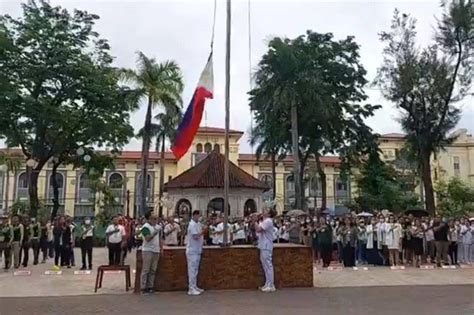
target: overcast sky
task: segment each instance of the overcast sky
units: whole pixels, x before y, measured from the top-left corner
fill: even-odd
[[[102,18],[97,22],[96,30],[111,43],[116,66],[134,67],[136,57],[135,52],[139,50],[160,60],[173,59],[181,65],[185,80],[185,89],[183,94],[184,106],[187,106],[210,50],[209,46],[211,34],[214,0],[183,0],[179,1],[151,0],[134,1],[128,0],[53,0],[52,4],[58,4],[69,9],[76,8],[97,14]],[[388,30],[394,9],[398,8],[403,12],[410,13],[418,19],[419,44],[428,44],[432,37],[432,30],[441,11],[437,0],[385,1],[370,1],[266,0],[251,0],[251,66],[253,70],[266,50],[267,39],[277,36],[295,37],[309,30],[320,32],[332,32],[338,40],[352,34],[361,47],[361,61],[368,72],[367,79],[372,80],[382,60],[382,47],[377,34],[383,30]],[[233,0],[232,15],[231,92],[231,128],[248,132],[250,125],[250,117],[247,93],[249,85],[248,4],[247,0]],[[217,0],[217,15],[214,52],[215,98],[207,103],[206,115],[200,126],[224,127],[224,66],[225,44],[225,0]],[[369,102],[384,105],[368,123],[377,133],[401,132],[396,119],[398,115],[392,104],[384,100],[375,88],[366,90],[370,97]],[[474,103],[471,97],[463,102],[463,116],[459,126],[474,132]],[[0,0],[0,14],[21,15],[20,0]],[[145,112],[143,108],[132,115],[132,124],[137,129],[143,126]],[[241,142],[241,152],[251,152],[246,137]],[[126,149],[140,149],[140,143],[133,139]]]

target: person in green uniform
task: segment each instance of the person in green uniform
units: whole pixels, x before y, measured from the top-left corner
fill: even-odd
[[[10,268],[11,260],[11,244],[13,237],[13,232],[11,227],[8,223],[6,218],[2,217],[0,217],[0,258],[2,257],[2,253],[3,251],[4,263],[4,269],[7,270]]]
[[[31,230],[30,228],[31,224],[31,220],[29,216],[25,215],[22,220],[23,228],[23,240],[21,245],[20,258],[20,262],[22,259],[22,264],[25,269],[28,266],[29,256],[29,250],[31,247]]]
[[[36,265],[38,264],[40,247],[40,234],[41,230],[40,224],[36,221],[36,217],[31,219],[30,229],[30,233],[31,247],[33,250],[34,261],[33,264]]]
[[[14,268],[18,270],[20,263],[20,256],[21,246],[23,242],[24,232],[24,228],[20,221],[19,217],[15,214],[12,218],[12,223],[13,239],[11,245],[11,250],[13,254],[13,258]]]

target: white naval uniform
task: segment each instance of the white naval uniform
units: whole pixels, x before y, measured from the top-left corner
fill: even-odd
[[[197,279],[201,257],[202,250],[203,246],[203,242],[202,227],[200,223],[193,220],[191,220],[188,226],[187,235],[188,239],[186,248],[186,252],[188,272],[188,284],[189,290],[195,290],[197,287]],[[198,239],[193,238],[194,235],[199,235]]]
[[[271,218],[265,218],[259,225],[262,229],[262,231],[258,232],[258,247],[260,251],[260,258],[262,266],[265,276],[265,287],[274,287],[274,273],[272,259],[273,253],[273,249],[274,227],[273,222]]]

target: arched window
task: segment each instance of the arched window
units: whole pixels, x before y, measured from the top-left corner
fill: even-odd
[[[62,173],[57,172],[55,177],[58,188],[59,198],[59,203],[62,204],[64,203],[64,189],[65,185],[64,176]],[[49,177],[48,192],[48,198],[47,203],[53,202],[54,196],[53,179],[53,175],[52,173]]]
[[[219,215],[224,213],[224,199],[222,198],[215,198],[211,200],[210,200],[207,207],[207,216],[212,216],[213,214],[217,214]],[[230,212],[230,204],[228,207],[228,215]]]
[[[21,172],[18,177],[17,188],[17,199],[20,200],[24,201],[28,200],[28,180],[26,172]]]
[[[203,151],[203,145],[200,143],[199,142],[196,146],[196,152],[198,153],[202,153]]]
[[[124,200],[124,182],[122,174],[120,173],[114,172],[116,173],[111,173],[109,177],[108,184],[111,189],[114,196],[115,202],[120,205],[122,205]]]
[[[89,204],[94,202],[94,194],[91,188],[90,184],[89,179],[86,173],[82,173],[79,178],[78,193],[79,198],[78,203]]]
[[[212,151],[212,147],[211,143],[206,143],[204,147],[205,154],[206,153],[210,153]]]
[[[244,215],[245,217],[253,213],[257,212],[257,206],[255,200],[251,199],[249,199],[245,202],[244,207]]]
[[[216,143],[214,146],[214,150],[216,153],[220,153],[220,145]]]
[[[343,204],[348,202],[350,198],[349,184],[349,180],[344,180],[339,177],[335,178],[335,183],[334,187],[336,199],[336,204]]]
[[[188,218],[190,218],[192,211],[192,206],[188,199],[181,199],[177,202],[176,207],[176,214],[181,217]]]

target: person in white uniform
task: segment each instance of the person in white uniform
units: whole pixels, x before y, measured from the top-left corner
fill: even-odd
[[[258,239],[258,247],[260,251],[260,259],[265,276],[265,285],[260,289],[264,292],[273,292],[276,290],[274,284],[274,273],[272,260],[273,252],[274,227],[273,220],[271,219],[269,210],[265,210],[262,214],[262,221],[259,223],[255,221],[255,228],[257,233]]]
[[[188,295],[200,295],[204,290],[198,288],[197,283],[197,279],[201,257],[202,250],[203,246],[203,232],[201,223],[199,222],[200,216],[200,210],[194,210],[193,212],[192,219],[189,223],[187,231],[187,237],[186,253],[188,272]]]
[[[162,237],[162,227],[157,222],[157,218],[155,215],[149,214],[147,223],[143,225],[141,232],[143,236],[142,253],[141,289],[143,293],[153,293],[155,285],[155,276],[159,261],[161,251],[163,247]]]

